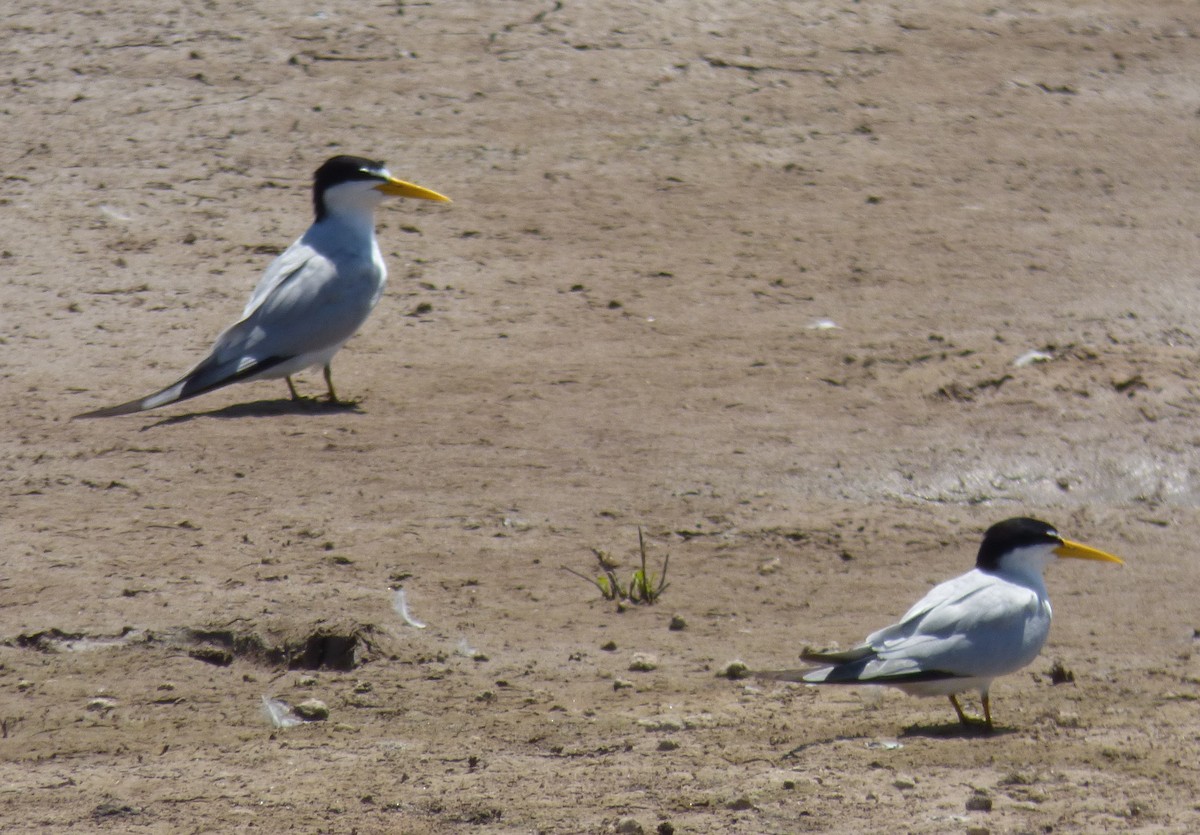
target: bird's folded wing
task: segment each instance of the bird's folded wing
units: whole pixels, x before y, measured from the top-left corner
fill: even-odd
[[[258,301],[249,314],[219,335],[211,352],[222,362],[248,358],[262,358],[270,356],[293,357],[329,348],[349,339],[362,323],[372,306],[370,299],[341,296],[331,277],[337,275],[334,266],[321,255],[311,252],[309,259],[276,283],[269,294]]]
[[[248,317],[283,283],[297,274],[314,254],[314,249],[299,239],[292,244],[267,267],[247,302],[242,314],[242,318]]]

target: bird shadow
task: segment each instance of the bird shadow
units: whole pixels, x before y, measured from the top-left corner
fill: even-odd
[[[202,418],[233,419],[276,417],[286,415],[366,414],[357,401],[346,401],[330,402],[324,399],[310,398],[279,398],[241,403],[207,411],[195,412],[165,418],[143,427],[142,431],[164,426],[169,426],[186,423]]]
[[[942,739],[967,738],[983,738],[1007,736],[1016,732],[1015,729],[995,726],[990,729],[981,723],[977,724],[965,725],[957,721],[935,724],[916,724],[905,727],[899,736],[903,738],[919,738]]]

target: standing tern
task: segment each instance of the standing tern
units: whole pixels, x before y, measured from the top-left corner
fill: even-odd
[[[1049,633],[1052,613],[1043,578],[1043,570],[1054,558],[1079,558],[1123,564],[1117,557],[1061,537],[1051,524],[1022,516],[1000,522],[987,529],[973,570],[934,587],[896,623],[871,634],[858,647],[840,652],[803,651],[801,660],[822,666],[813,669],[762,673],[759,678],[815,684],[889,685],[915,696],[948,696],[963,725],[981,724],[989,731],[993,729],[988,692],[994,679],[1027,666],[1037,657]],[[984,715],[982,720],[966,716],[956,696],[971,689],[979,691]]]
[[[375,237],[374,211],[386,196],[395,196],[449,202],[449,197],[393,177],[382,162],[343,154],[327,160],[314,174],[313,197],[316,219],[307,231],[269,265],[246,305],[241,318],[218,336],[208,356],[178,381],[148,396],[75,416],[79,418],[111,417],[144,411],[197,396],[237,382],[281,377],[286,380],[293,399],[299,399],[290,375],[310,367],[322,365],[330,403],[339,403],[332,381],[331,358],[358,331],[380,298],[386,282],[386,269]]]

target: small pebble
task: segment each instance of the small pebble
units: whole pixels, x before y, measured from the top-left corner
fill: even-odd
[[[1052,684],[1057,685],[1065,683],[1074,683],[1075,679],[1073,671],[1065,667],[1061,660],[1056,660],[1053,664],[1048,672]]]
[[[977,790],[966,800],[965,807],[967,811],[992,812],[993,804],[992,798],[985,792]]]
[[[322,721],[328,718],[330,713],[327,706],[322,700],[315,699],[307,699],[293,706],[292,711],[302,719],[306,721]]]
[[[674,614],[671,619],[668,627],[670,631],[681,631],[687,629],[687,621],[680,615]]]
[[[651,653],[634,653],[629,668],[630,671],[639,672],[648,672],[657,669],[657,658]]]
[[[633,688],[634,686],[633,682],[622,679],[614,679],[613,686],[614,691],[620,691],[618,690]]]
[[[898,777],[893,782],[894,787],[901,790],[909,790],[915,788],[916,783],[913,779],[905,777]]]
[[[641,835],[645,832],[642,826],[636,819],[629,817],[619,819],[614,830],[619,835]]]
[[[105,713],[115,708],[117,704],[116,700],[106,697],[95,697],[88,701],[86,708],[89,711]]]

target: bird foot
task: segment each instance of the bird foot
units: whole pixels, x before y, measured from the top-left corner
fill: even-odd
[[[974,732],[986,734],[993,733],[995,729],[993,724],[989,721],[982,717],[972,716],[964,714],[960,717],[960,721],[964,728]]]
[[[951,694],[949,699],[962,725],[969,730],[985,733],[990,733],[994,731],[994,727],[990,713],[990,703],[985,695],[982,701],[985,716],[981,717],[968,715],[962,708],[956,696]]]
[[[357,409],[361,403],[360,399],[351,398],[351,399],[337,397],[331,394],[320,401],[325,405],[333,408],[344,409]]]

